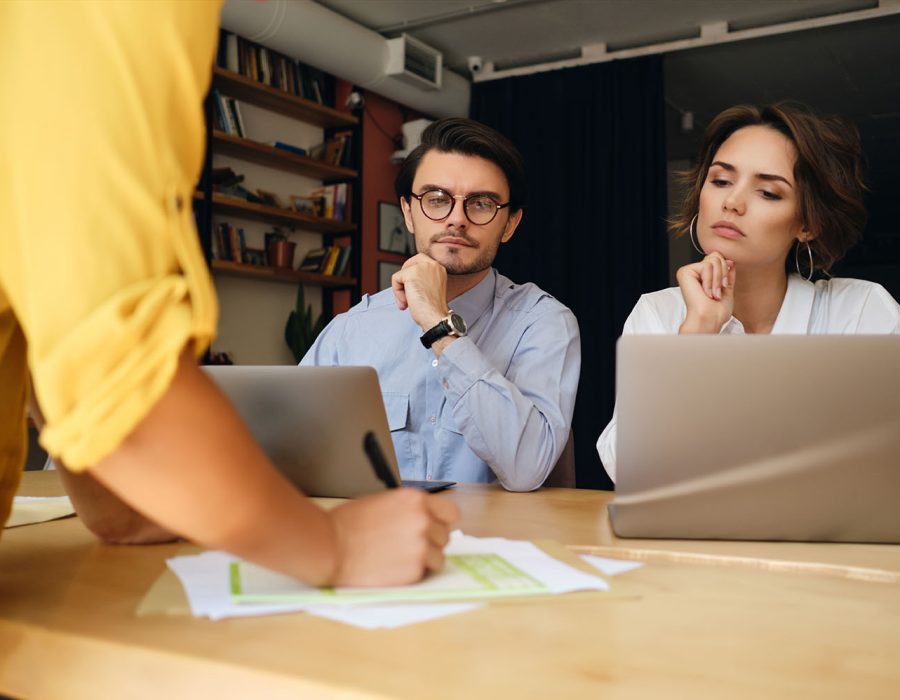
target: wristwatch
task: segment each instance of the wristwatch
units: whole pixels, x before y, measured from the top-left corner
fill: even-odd
[[[420,339],[424,347],[430,349],[434,342],[443,337],[448,336],[454,336],[461,337],[467,335],[467,326],[465,321],[462,316],[450,309],[448,315],[444,318],[436,325],[424,333]]]

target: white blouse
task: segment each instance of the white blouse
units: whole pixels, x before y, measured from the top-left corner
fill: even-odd
[[[812,283],[795,274],[790,274],[786,294],[771,332],[775,334],[813,335],[818,334],[900,334],[900,306],[881,285],[871,282],[847,278],[833,278]],[[686,316],[686,307],[679,287],[672,287],[641,296],[625,323],[622,335],[675,335]],[[616,411],[597,442],[598,453],[611,479],[615,481]],[[732,316],[720,330],[720,334],[745,334],[741,321]]]

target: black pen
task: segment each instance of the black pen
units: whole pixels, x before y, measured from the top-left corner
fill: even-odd
[[[363,443],[364,450],[371,464],[376,476],[384,483],[387,488],[398,488],[399,484],[387,461],[375,435],[373,431],[368,431],[365,435]]]

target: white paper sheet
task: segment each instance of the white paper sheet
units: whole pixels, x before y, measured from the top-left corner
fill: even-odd
[[[75,511],[68,496],[41,497],[21,496],[15,496],[13,503],[12,511],[5,525],[6,528],[28,525],[43,522],[73,515]]]
[[[247,617],[296,612],[304,612],[365,629],[392,628],[426,621],[479,608],[481,603],[404,605],[355,606],[320,606],[291,603],[255,604],[238,604],[232,602],[229,585],[229,566],[235,559],[232,555],[222,552],[205,552],[199,555],[178,557],[168,560],[168,565],[181,582],[194,616],[218,620],[235,617]]]
[[[642,567],[645,563],[629,560],[622,560],[584,554],[580,558],[590,565],[596,568],[604,574],[608,576],[613,576]]]
[[[479,608],[483,603],[476,602],[456,603],[400,604],[394,590],[387,598],[392,604],[360,604],[326,605],[284,601],[243,603],[233,603],[230,587],[230,566],[238,560],[224,552],[206,552],[199,555],[177,557],[169,560],[168,565],[181,581],[193,614],[199,617],[208,617],[215,620],[231,617],[264,615],[301,611],[367,629],[402,626]],[[539,580],[546,594],[560,593],[578,590],[607,590],[609,585],[598,576],[591,576],[549,556],[531,543],[494,538],[480,539],[454,532],[446,550],[447,555],[489,553],[501,555],[526,574]],[[287,585],[306,591],[310,588],[285,577]],[[403,588],[409,590],[430,585],[427,581]]]
[[[501,538],[474,538],[455,531],[445,549],[446,563],[444,569],[413,585],[382,588],[318,588],[307,586],[290,577],[244,562],[233,562],[230,574],[233,600],[242,603],[260,603],[291,602],[313,604],[348,604],[438,602],[567,593],[578,590],[607,590],[608,586],[603,579],[583,572],[556,559],[529,542],[508,540]]]

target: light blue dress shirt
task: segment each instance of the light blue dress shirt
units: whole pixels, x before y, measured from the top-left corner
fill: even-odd
[[[569,435],[580,371],[580,339],[577,321],[569,309],[533,284],[518,285],[493,270],[476,287],[450,301],[450,307],[467,321],[469,334],[448,344],[439,359],[419,342],[422,331],[407,312],[398,309],[391,289],[363,297],[360,303],[337,317],[325,328],[300,364],[305,365],[367,365],[375,368],[378,374],[401,476],[406,479],[490,482],[497,480],[508,490],[527,491],[540,487],[563,451]]]

